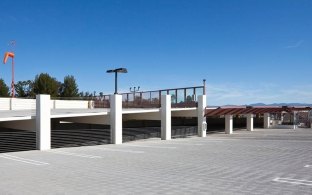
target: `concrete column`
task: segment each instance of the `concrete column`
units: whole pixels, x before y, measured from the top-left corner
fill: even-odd
[[[113,144],[122,144],[122,95],[115,94],[110,96],[110,124],[111,142]]]
[[[266,129],[270,127],[270,114],[268,113],[264,113],[264,128]]]
[[[164,140],[170,140],[171,138],[171,95],[162,95],[161,98],[161,139]]]
[[[297,127],[297,123],[296,116],[297,112],[295,110],[293,113],[293,129],[296,129]]]
[[[254,115],[252,114],[247,114],[247,131],[253,131],[254,127],[254,119],[253,121]]]
[[[199,95],[198,98],[198,106],[197,110],[198,118],[198,136],[202,137],[206,137],[206,132],[207,126],[205,114],[206,102],[206,95]]]
[[[50,106],[50,95],[36,95],[36,141],[37,149],[40,150],[47,150],[51,149],[51,127]]]
[[[10,98],[10,110],[13,110],[13,98]]]
[[[233,132],[233,115],[225,115],[225,133],[228,134],[232,134]]]

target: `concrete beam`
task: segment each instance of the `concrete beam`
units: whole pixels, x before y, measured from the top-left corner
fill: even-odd
[[[110,96],[110,123],[111,139],[111,143],[114,144],[122,144],[122,96],[117,94],[115,94]]]
[[[264,116],[264,128],[266,129],[270,128],[270,114],[268,113],[264,113],[263,118]]]
[[[160,112],[147,112],[149,113],[144,113],[128,114],[123,114],[123,119],[124,121],[129,120],[159,120],[157,121],[161,120],[161,116]]]
[[[161,139],[164,140],[170,140],[171,138],[171,95],[162,95],[161,98]]]
[[[225,133],[228,134],[232,134],[233,132],[233,115],[225,115]]]
[[[0,122],[0,127],[16,129],[23,130],[31,131],[35,132],[36,130],[36,120],[34,119],[30,119],[28,120],[24,120],[10,121]]]
[[[206,137],[206,132],[207,126],[205,114],[206,102],[206,95],[199,95],[198,98],[198,106],[197,110],[198,124],[198,136],[202,137]]]
[[[51,149],[51,122],[50,99],[50,95],[37,95],[36,98],[36,141],[37,149],[40,150],[47,150]]]
[[[253,121],[254,115],[252,114],[247,114],[247,131],[253,131],[254,127],[254,119]]]
[[[180,110],[176,110],[172,109],[171,115],[173,116],[171,117],[198,117],[198,113],[197,109],[190,109]]]
[[[59,120],[70,122],[79,123],[92,124],[109,125],[110,125],[110,116],[108,115],[99,115],[97,116],[90,116],[78,117],[74,117],[62,118]]]

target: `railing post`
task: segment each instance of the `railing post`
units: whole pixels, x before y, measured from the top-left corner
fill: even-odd
[[[175,102],[177,105],[178,101],[178,90],[176,88],[175,93]]]

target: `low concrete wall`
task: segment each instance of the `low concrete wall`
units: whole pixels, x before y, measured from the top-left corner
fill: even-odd
[[[32,109],[36,109],[36,100],[34,99],[23,99],[15,98],[11,98],[11,110],[19,110]]]
[[[79,100],[52,100],[50,101],[54,101],[54,109],[71,109],[88,108],[89,106],[89,101]]]
[[[10,110],[11,98],[0,98],[0,110]]]
[[[12,98],[0,98],[0,110],[21,110],[32,109],[36,109],[36,99],[13,98]],[[85,109],[90,108],[90,104],[89,101],[85,100],[51,100],[50,108],[53,109]]]

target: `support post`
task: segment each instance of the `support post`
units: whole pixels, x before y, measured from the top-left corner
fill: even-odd
[[[198,136],[201,137],[206,137],[206,132],[207,126],[205,114],[206,102],[206,95],[199,95],[198,98],[198,106],[197,110],[198,118]]]
[[[40,150],[47,150],[51,149],[51,127],[50,106],[50,95],[36,95],[36,141],[37,149]]]
[[[111,143],[114,144],[122,144],[122,95],[115,94],[110,96],[110,125]]]
[[[264,115],[264,128],[266,129],[270,128],[270,114],[268,113],[264,113],[263,117]]]
[[[232,134],[233,132],[233,115],[225,115],[225,133],[228,134]]]
[[[161,139],[164,140],[170,140],[171,138],[171,95],[162,95],[161,98]]]
[[[252,114],[247,114],[247,131],[253,131],[254,127],[254,119],[253,121],[254,115]]]
[[[297,127],[297,123],[296,116],[297,112],[295,111],[293,111],[293,129],[296,129]]]

